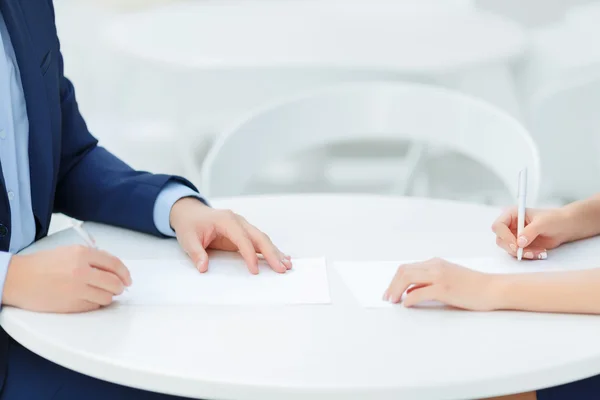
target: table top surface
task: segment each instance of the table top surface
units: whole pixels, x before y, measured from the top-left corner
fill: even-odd
[[[105,30],[109,41],[127,54],[147,60],[179,67],[202,69],[223,69],[281,67],[386,70],[407,73],[447,72],[482,64],[512,61],[523,53],[526,44],[524,30],[515,23],[500,16],[462,6],[443,6],[445,2],[397,2],[380,0],[373,2],[300,1],[214,2],[186,2],[154,8],[117,17]]]
[[[114,305],[93,313],[73,315],[39,314],[7,307],[0,312],[0,322],[9,334],[33,351],[57,363],[101,379],[150,390],[193,397],[243,400],[324,398],[331,399],[457,399],[485,397],[555,385],[600,373],[600,317],[509,312],[478,313],[445,309],[405,309],[402,305],[387,309],[361,309],[332,267],[332,260],[407,260],[433,257],[476,257],[505,256],[495,245],[490,226],[499,209],[445,201],[360,195],[302,195],[288,196],[245,197],[214,200],[214,207],[233,209],[268,233],[281,248],[297,257],[327,256],[332,301],[331,305],[281,307],[187,306],[154,307]],[[97,224],[86,224],[102,247],[123,258],[184,258],[173,239],[159,239]],[[597,239],[562,246],[543,261],[549,268],[576,259],[582,268],[592,267],[600,252]],[[72,231],[63,231],[38,242],[26,251],[36,251],[79,241]]]

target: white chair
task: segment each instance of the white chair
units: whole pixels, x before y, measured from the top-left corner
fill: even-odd
[[[544,184],[542,188],[543,198],[556,199],[563,203],[589,196],[600,191],[600,114],[597,109],[600,102],[600,63],[587,69],[575,71],[568,77],[562,77],[536,93],[531,102],[529,125],[532,134],[540,150]]]
[[[528,133],[514,118],[481,100],[442,88],[412,83],[373,83],[346,84],[315,91],[269,106],[254,113],[218,137],[203,164],[201,187],[203,194],[210,197],[232,196],[244,194],[255,175],[272,161],[300,151],[342,141],[409,140],[423,144],[441,146],[468,156],[494,172],[511,194],[515,196],[518,173],[524,167],[529,168],[529,205],[536,204],[539,183],[539,160],[536,147]]]
[[[121,54],[119,64],[126,60],[141,67],[131,72],[139,83],[152,82],[144,91],[142,85],[131,86],[134,79],[125,81],[130,93],[122,99],[135,99],[133,104],[172,103],[173,110],[152,113],[172,120],[176,126],[174,138],[178,147],[177,155],[187,176],[193,181],[200,181],[199,169],[206,150],[217,133],[222,131],[234,118],[281,97],[338,83],[377,80],[410,80],[437,84],[480,96],[516,114],[518,109],[510,67],[521,58],[525,45],[525,34],[514,22],[475,10],[472,0],[221,0],[177,2],[171,5],[117,16],[107,27],[103,37],[110,48]],[[317,174],[336,149],[324,149],[322,153],[312,152],[310,164],[302,169],[295,164],[285,163],[279,170],[289,172],[272,178],[281,182],[294,175],[306,181],[313,180],[316,188],[325,183],[319,180]]]

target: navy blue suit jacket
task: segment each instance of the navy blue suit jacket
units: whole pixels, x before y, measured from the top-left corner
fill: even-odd
[[[194,188],[190,183],[181,178],[164,175],[156,175],[134,170],[103,148],[97,145],[97,141],[90,133],[78,109],[73,85],[63,74],[63,63],[55,23],[52,0],[0,0],[0,10],[5,20],[16,55],[25,96],[30,129],[29,136],[29,156],[33,212],[36,224],[36,240],[46,236],[52,212],[61,212],[81,220],[95,221],[160,235],[154,224],[153,213],[154,202],[164,185],[172,179]],[[9,229],[0,231],[0,250],[7,251],[9,247],[11,227],[9,203],[4,182],[0,184],[0,223]],[[0,329],[0,378],[3,382],[6,371],[8,335]]]

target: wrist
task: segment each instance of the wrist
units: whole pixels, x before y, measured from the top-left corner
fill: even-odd
[[[516,282],[513,275],[505,274],[490,274],[490,282],[488,292],[492,311],[493,310],[515,310],[516,305],[514,300],[514,289]]]
[[[23,292],[20,288],[23,281],[23,271],[24,265],[27,261],[27,256],[21,255],[13,255],[8,266],[2,296],[2,304],[9,306],[20,306],[19,294]]]
[[[183,197],[175,202],[172,207],[169,216],[169,222],[172,229],[177,233],[177,227],[186,221],[190,215],[191,209],[199,207],[208,208],[208,206],[198,199],[194,197]]]
[[[565,206],[557,210],[562,225],[565,238],[564,242],[572,242],[594,236],[600,234],[600,215],[596,215],[599,213],[592,212],[595,207],[590,207],[586,204],[581,202],[577,202]]]
[[[581,235],[584,229],[583,228],[582,219],[579,210],[573,207],[564,206],[554,211],[557,226],[561,227],[560,243],[567,243],[581,239]]]
[[[515,283],[513,279],[513,276],[505,274],[492,274],[492,283],[490,286],[490,291],[492,306],[492,310],[516,310],[512,296],[513,288]]]

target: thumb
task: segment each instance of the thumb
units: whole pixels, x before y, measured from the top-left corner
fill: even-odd
[[[190,258],[195,266],[199,272],[203,273],[208,270],[208,256],[206,251],[202,245],[200,239],[195,231],[186,231],[178,234],[177,238],[182,248]]]
[[[438,300],[438,288],[432,284],[427,286],[423,286],[419,288],[412,290],[407,293],[406,297],[403,302],[405,307],[413,307],[423,302],[430,301]]]
[[[538,236],[544,233],[544,223],[543,219],[536,219],[526,226],[518,237],[517,239],[517,243],[519,247],[524,248],[528,246],[535,241]]]

